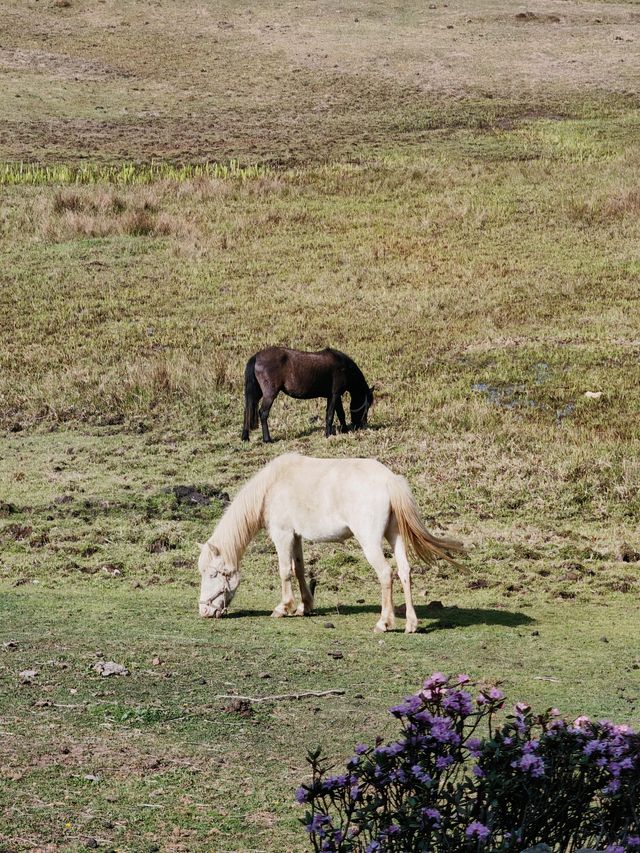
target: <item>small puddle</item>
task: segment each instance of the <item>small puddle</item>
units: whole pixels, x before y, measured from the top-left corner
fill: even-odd
[[[526,386],[522,385],[504,385],[496,386],[483,382],[471,384],[471,389],[476,392],[481,394],[491,403],[507,409],[520,408],[539,408],[540,406],[533,400],[526,395]]]
[[[476,382],[471,385],[471,390],[481,395],[490,403],[505,409],[548,409],[550,405],[533,400],[528,394],[527,385],[523,384],[507,384],[493,385],[487,382]],[[551,373],[550,365],[542,361],[534,365],[534,373],[532,381],[533,386],[541,386],[546,382]],[[576,407],[574,402],[570,402],[555,410],[555,418],[557,424],[574,413]]]

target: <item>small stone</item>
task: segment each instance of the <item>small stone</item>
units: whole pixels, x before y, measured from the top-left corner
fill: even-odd
[[[159,666],[161,665],[163,661],[162,662],[161,658],[156,656],[156,657],[153,658],[152,663],[155,666]]]
[[[604,392],[600,391],[596,392],[590,391],[588,391],[584,393],[584,397],[591,399],[597,400],[601,398]]]
[[[335,627],[334,623],[333,623],[329,621],[323,623],[323,627],[327,629],[334,629]]]
[[[197,680],[199,685],[206,685],[207,683],[206,679],[203,677],[202,677]]]
[[[31,684],[36,677],[39,673],[39,671],[34,669],[27,669],[19,673],[19,677],[22,684]]]
[[[365,603],[365,599],[363,598],[358,598],[360,599],[356,599],[356,603],[360,604],[364,604]]]
[[[268,672],[262,672],[258,674],[258,677],[262,679],[270,679],[271,677],[270,673]]]
[[[100,661],[93,666],[93,670],[99,673],[103,677],[107,677],[115,675],[125,676],[129,675],[129,671],[124,666],[112,661]]]
[[[335,652],[329,652],[328,655],[332,657],[332,658],[336,660],[343,659],[344,656],[342,652],[338,651],[333,651]]]
[[[540,632],[538,630],[534,630],[531,632],[531,636],[536,636],[534,637],[540,636]]]
[[[602,643],[609,643],[608,637],[604,636],[600,638]]]
[[[91,837],[87,839],[86,838],[85,845],[86,847],[92,849],[98,848],[98,843],[96,839],[92,837]]]

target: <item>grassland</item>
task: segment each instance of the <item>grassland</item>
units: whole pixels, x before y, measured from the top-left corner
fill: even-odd
[[[292,791],[305,775],[305,749],[320,742],[339,762],[356,741],[394,732],[384,710],[436,668],[503,683],[511,699],[640,724],[639,573],[640,474],[638,293],[640,220],[637,67],[640,21],[635,4],[543,2],[521,10],[500,2],[393,8],[375,4],[224,4],[44,3],[1,3],[0,72],[0,385],[0,850],[235,851],[305,850]],[[415,576],[421,634],[373,636],[379,593],[369,568],[355,546],[306,546],[307,563],[317,579],[318,617],[304,620],[267,619],[278,595],[273,549],[261,536],[247,553],[233,616],[214,624],[196,618],[196,544],[213,529],[223,505],[185,506],[170,490],[178,483],[231,493],[266,460],[292,449],[319,455],[372,455],[409,477],[429,527],[462,537],[469,546],[466,575],[445,567]],[[274,341],[308,349],[334,345],[354,356],[378,391],[369,431],[324,440],[321,404],[277,399],[271,417],[274,446],[240,443],[242,375],[247,356]],[[221,695],[265,696],[339,688],[345,695],[239,706]],[[126,664],[129,676],[103,679],[92,668],[99,659]],[[39,672],[27,685],[18,674],[31,668]]]

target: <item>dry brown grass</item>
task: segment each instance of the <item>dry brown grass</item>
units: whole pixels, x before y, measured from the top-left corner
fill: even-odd
[[[640,216],[640,187],[635,186],[628,188],[623,188],[611,191],[607,194],[588,198],[581,197],[569,199],[567,207],[568,214],[573,220],[591,224],[604,225],[608,222],[614,222],[618,220],[629,220],[633,222],[637,221]]]
[[[141,236],[162,237],[184,233],[182,225],[175,217],[158,209],[166,193],[166,187],[145,187],[136,191],[119,191],[112,187],[99,185],[79,188],[61,188],[55,191],[50,202],[43,205],[41,217],[40,230],[45,239],[56,242],[79,238],[103,238],[111,236]]]

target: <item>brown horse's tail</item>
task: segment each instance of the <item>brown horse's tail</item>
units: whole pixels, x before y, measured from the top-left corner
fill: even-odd
[[[249,440],[249,431],[258,427],[258,408],[259,402],[262,396],[262,391],[255,375],[255,364],[256,358],[254,355],[247,363],[245,370],[244,392],[245,402],[244,419],[242,436],[243,440]]]
[[[421,518],[409,485],[405,478],[395,475],[389,486],[389,496],[393,513],[406,548],[413,551],[418,558],[427,565],[433,564],[438,557],[445,559],[456,567],[461,568],[458,562],[451,556],[451,552],[464,555],[466,553],[462,543],[452,539],[435,537],[426,528]]]

